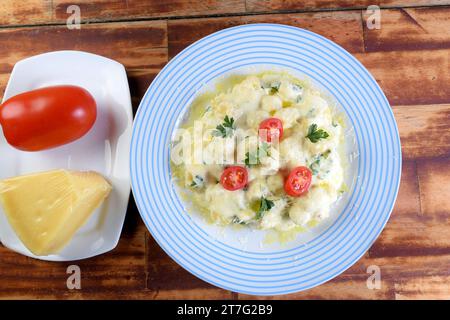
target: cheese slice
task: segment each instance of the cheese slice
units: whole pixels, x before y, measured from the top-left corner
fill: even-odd
[[[10,224],[25,246],[34,254],[40,256],[58,253],[70,241],[76,232],[87,220],[95,210],[111,192],[111,186],[100,174],[93,172],[80,172],[61,170],[55,170],[7,179],[0,182],[0,202]]]

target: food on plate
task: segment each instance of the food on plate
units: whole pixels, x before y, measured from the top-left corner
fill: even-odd
[[[89,92],[81,87],[68,85],[57,86],[41,88],[16,95],[4,102],[0,107],[0,124],[6,139],[11,146],[24,151],[39,151],[57,147],[74,141],[82,137],[91,129],[95,122],[97,114],[97,108],[95,100]]]
[[[238,224],[264,229],[273,229],[281,231],[299,230],[313,225],[329,216],[331,207],[344,191],[344,177],[343,120],[337,109],[320,90],[307,80],[301,80],[285,72],[266,72],[258,74],[234,77],[232,81],[219,84],[216,90],[201,96],[192,103],[188,119],[180,126],[191,137],[187,142],[181,138],[172,142],[171,155],[179,153],[183,161],[175,163],[172,156],[172,172],[182,191],[188,194],[194,208],[205,214],[212,222],[223,224]],[[202,145],[200,162],[195,151],[198,145]],[[196,136],[198,129],[202,128],[202,136]]]
[[[62,170],[56,170],[16,177],[0,181],[0,203],[10,224],[24,245],[35,255],[42,256],[58,253],[71,239],[79,228],[84,224],[94,211],[108,196],[111,190],[111,185],[99,174],[95,172],[82,172]]]

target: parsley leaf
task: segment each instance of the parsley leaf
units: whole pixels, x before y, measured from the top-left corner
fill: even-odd
[[[329,137],[329,134],[325,131],[322,129],[316,129],[318,128],[317,124],[313,124],[309,127],[308,132],[308,133],[306,137],[307,138],[313,143],[315,143],[319,141],[321,139],[325,139]]]
[[[226,138],[232,136],[234,131],[236,128],[234,119],[232,117],[230,118],[226,115],[222,124],[219,125],[213,130],[212,135],[214,136]]]
[[[323,159],[327,159],[329,155],[331,152],[331,150],[328,150],[320,154],[315,157],[313,162],[309,165],[309,167],[311,170],[313,175],[317,175],[318,174],[320,170],[320,166],[321,162]]]
[[[269,145],[265,142],[260,145],[262,146],[258,146],[256,152],[248,152],[246,153],[246,157],[244,161],[245,165],[248,167],[255,165],[261,164],[261,158],[265,157],[269,155]]]
[[[259,209],[256,215],[256,219],[258,220],[262,218],[267,211],[271,210],[274,206],[275,205],[274,202],[263,197],[261,197],[261,200]]]

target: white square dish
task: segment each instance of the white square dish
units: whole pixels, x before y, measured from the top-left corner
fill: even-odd
[[[24,246],[11,227],[2,209],[0,207],[0,240],[4,246],[24,255],[42,260],[57,261],[68,261],[89,258],[109,251],[115,248],[119,240],[127,208],[130,192],[129,156],[133,117],[129,87],[125,69],[123,65],[113,60],[93,54],[77,51],[57,51],[34,56],[20,61],[15,65],[4,94],[3,101],[20,93],[43,87],[58,85],[77,85],[89,91],[97,102],[97,119],[92,129],[79,140],[54,149],[37,152],[24,152],[11,147],[0,130],[0,179],[56,169],[63,169],[87,171],[92,170],[101,174],[113,185],[113,190],[101,207],[97,209],[86,223],[75,235],[68,245],[58,254],[46,256],[35,256]]]

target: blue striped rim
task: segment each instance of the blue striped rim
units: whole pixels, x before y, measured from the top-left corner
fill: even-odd
[[[243,274],[242,271],[241,274]],[[158,129],[157,131],[159,131]],[[273,270],[272,268],[271,270]],[[266,269],[265,271],[267,271]],[[219,260],[220,260],[220,259],[219,258]],[[241,266],[241,268],[242,268],[242,267]]]
[[[353,57],[340,47],[322,37],[302,29],[278,25],[260,24],[230,28],[211,35],[193,44],[170,62],[156,78],[141,103],[134,126],[131,155],[131,171],[134,195],[144,221],[156,240],[170,256],[195,275],[209,282],[227,289],[250,294],[281,294],[305,289],[319,284],[335,276],[353,264],[368,248],[380,233],[390,214],[396,195],[400,178],[401,155],[398,134],[393,116],[386,99],[372,77]],[[348,206],[332,226],[310,242],[308,246],[267,253],[242,251],[213,239],[187,216],[182,214],[182,204],[174,193],[169,180],[169,153],[166,145],[176,119],[183,108],[192,97],[192,89],[203,80],[208,81],[226,71],[209,67],[207,61],[213,61],[215,66],[226,60],[230,70],[242,66],[234,61],[228,62],[233,56],[228,51],[238,51],[241,58],[247,50],[249,55],[254,54],[256,46],[251,44],[265,41],[271,44],[275,42],[286,47],[292,46],[285,34],[292,36],[312,54],[320,52],[319,59],[326,59],[322,66],[337,61],[335,73],[319,80],[316,75],[317,71],[302,65],[308,53],[284,62],[292,69],[292,64],[304,67],[300,71],[306,74],[331,92],[327,84],[336,82],[334,77],[347,80],[342,88],[333,95],[345,110],[355,128],[361,155],[359,169],[367,176],[370,169],[369,179],[360,179],[354,189],[366,188],[355,197],[354,191]],[[259,58],[249,57],[253,64],[267,64],[276,49],[266,45],[267,55]],[[251,32],[254,39],[238,50],[235,46]],[[386,181],[378,179],[388,177],[380,172],[390,172],[392,179],[386,188],[377,193]],[[340,241],[354,238],[345,245],[328,248],[339,237]],[[298,263],[300,259],[286,260],[298,255],[311,258]],[[372,146],[376,152],[375,168],[372,164]],[[159,213],[161,209],[169,214],[166,221]],[[326,250],[319,262],[316,258],[320,250]],[[367,213],[355,223],[356,213]],[[176,84],[179,90],[171,90],[167,83]],[[362,112],[368,110],[372,113],[365,120]],[[157,122],[156,126],[149,131],[147,124]],[[284,265],[284,268],[266,269],[274,265]],[[208,67],[208,74],[195,74]],[[370,102],[363,96],[358,93],[363,91],[370,98]],[[253,270],[252,274],[242,273],[242,269]],[[384,202],[384,206],[374,207],[376,203]],[[276,273],[276,271],[290,270],[290,273]],[[354,120],[366,121],[364,126]],[[269,286],[265,283],[277,283],[277,286]],[[355,103],[352,95],[357,98],[359,105]],[[354,71],[362,78],[356,79]],[[242,265],[234,265],[231,261],[238,262]],[[190,71],[189,77],[182,71]],[[154,107],[164,105],[167,109]],[[379,136],[370,136],[375,131]],[[305,265],[314,260],[314,265]],[[355,239],[359,241],[359,246],[355,245]],[[172,78],[178,71],[178,78]],[[392,165],[392,158],[398,160]],[[278,278],[286,275],[292,278]],[[278,56],[278,61],[286,59]],[[234,274],[239,269],[239,277]],[[191,64],[197,60],[199,65]],[[385,136],[388,131],[390,140]],[[348,98],[355,104],[349,104]],[[262,38],[257,40],[255,34]],[[349,97],[346,90],[352,93]]]
[[[171,118],[169,121],[172,120]],[[180,208],[176,208],[179,209],[180,211]]]

